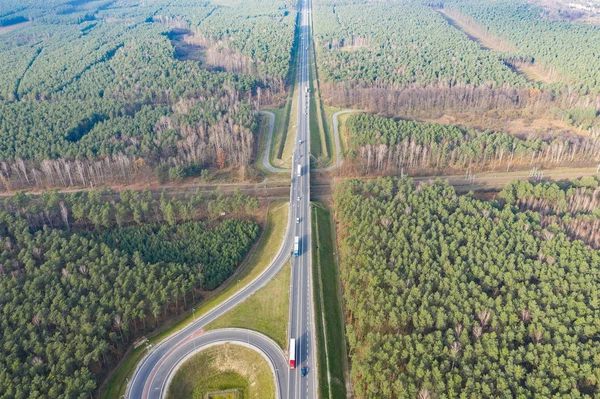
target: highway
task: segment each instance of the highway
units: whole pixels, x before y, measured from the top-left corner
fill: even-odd
[[[314,317],[311,257],[310,191],[310,159],[309,108],[307,88],[309,84],[308,52],[310,28],[309,19],[310,15],[309,4],[306,0],[301,0],[300,35],[298,75],[299,95],[298,118],[294,166],[291,171],[290,206],[288,225],[283,242],[276,257],[262,274],[222,303],[201,316],[184,328],[150,349],[137,368],[127,386],[126,397],[132,399],[157,399],[166,397],[168,382],[177,368],[193,353],[211,345],[221,342],[242,342],[262,352],[274,370],[280,398],[317,398],[316,345],[314,339]],[[268,338],[252,331],[227,329],[204,332],[203,327],[237,306],[269,282],[282,268],[290,257],[296,236],[300,237],[300,255],[293,258],[290,299],[289,337],[297,340],[297,367],[293,370],[287,367],[282,371],[281,364],[288,364],[287,355],[271,347]],[[301,367],[308,367],[308,376],[301,377]],[[298,165],[302,170],[298,176]]]
[[[296,136],[296,147],[294,153],[292,188],[294,203],[292,213],[298,222],[294,229],[294,235],[300,238],[299,256],[294,258],[292,269],[290,300],[289,337],[297,340],[297,370],[290,370],[288,398],[317,398],[317,392],[316,347],[314,329],[314,314],[311,257],[310,181],[310,158],[309,153],[310,143],[309,120],[310,116],[309,97],[309,62],[310,30],[310,4],[308,0],[302,0],[301,5],[298,77],[299,92],[298,117]],[[308,376],[302,377],[299,370],[304,367],[308,367]],[[300,167],[300,176],[297,175]]]

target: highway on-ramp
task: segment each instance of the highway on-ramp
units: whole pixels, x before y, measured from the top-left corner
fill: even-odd
[[[300,39],[298,75],[299,95],[297,135],[290,193],[290,208],[288,224],[283,243],[276,257],[264,272],[229,298],[162,342],[151,348],[137,368],[127,387],[126,397],[132,399],[156,399],[165,397],[169,379],[177,367],[195,351],[220,342],[243,342],[245,335],[248,345],[262,352],[270,361],[271,366],[275,369],[275,377],[282,398],[317,398],[316,345],[314,339],[314,319],[311,256],[310,199],[310,172],[309,95],[308,91],[309,83],[308,52],[310,36],[310,3],[306,0],[302,0],[300,6]],[[293,249],[295,237],[300,238],[300,250],[297,257],[293,257],[292,276],[290,290],[290,305],[289,336],[296,339],[297,368],[281,370],[281,363],[288,363],[283,351],[270,348],[266,337],[250,331],[226,329],[204,332],[203,327],[237,306],[269,282],[282,268],[288,260]],[[302,378],[300,370],[305,366],[309,374]]]
[[[165,397],[170,382],[178,368],[190,357],[199,351],[215,345],[230,343],[241,345],[256,350],[264,356],[275,376],[276,395],[280,398],[288,385],[288,363],[285,355],[277,343],[262,334],[246,329],[227,328],[215,330],[204,333],[198,332],[188,336],[177,345],[171,348],[169,352],[161,359],[161,364],[150,379],[161,383],[153,384],[151,381],[150,386],[154,386],[155,394]],[[149,392],[145,392],[146,397],[150,397]]]

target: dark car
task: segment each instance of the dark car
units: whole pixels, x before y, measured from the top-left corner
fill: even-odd
[[[303,377],[307,375],[308,373],[308,367],[304,367],[301,369],[301,373]]]

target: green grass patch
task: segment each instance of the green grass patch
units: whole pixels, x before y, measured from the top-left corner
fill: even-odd
[[[276,276],[261,289],[241,304],[216,320],[207,326],[206,330],[230,327],[239,328],[245,328],[260,332],[271,338],[281,346],[281,348],[285,348],[287,343],[287,327],[289,312],[289,294],[291,267],[289,261]]]
[[[345,124],[347,119],[355,113],[343,113],[338,116],[338,125],[340,137],[340,147],[341,154],[345,154],[349,146],[348,145],[348,134],[347,129]],[[328,128],[330,129],[332,140],[334,131],[333,129],[332,118],[334,113],[342,110],[341,108],[331,107],[325,107],[325,111],[326,115]],[[359,110],[355,112],[360,112]]]
[[[269,154],[269,162],[273,165],[275,164],[275,160],[280,157],[280,150],[283,151],[283,148],[281,144],[282,136],[284,141],[287,129],[287,125],[289,122],[289,109],[291,105],[291,100],[289,97],[283,108],[277,109],[267,109],[264,111],[270,111],[275,115],[274,128],[271,146]],[[264,141],[264,146],[266,146],[268,131],[268,129]]]
[[[315,295],[316,329],[318,349],[320,398],[346,398],[346,387],[345,380],[347,361],[345,346],[343,321],[340,297],[339,279],[332,226],[333,221],[329,210],[317,203],[312,206],[313,252],[313,264],[315,279]],[[331,377],[331,388],[328,382],[328,370]],[[324,319],[325,329],[322,327]]]
[[[271,399],[275,397],[275,387],[272,371],[266,360],[257,352],[244,346],[226,343],[203,350],[186,361],[176,373],[169,387],[167,395],[167,399],[203,399],[207,398],[214,399]]]
[[[290,107],[287,126],[284,130],[286,134],[281,138],[279,158],[274,160],[276,166],[290,168],[292,165],[292,159],[295,143],[298,119],[298,102],[299,88],[296,84],[292,93],[291,103]]]
[[[260,139],[259,146],[257,149],[257,154],[256,159],[254,163],[255,168],[261,172],[263,176],[269,173],[262,165],[262,158],[267,146],[269,130],[269,124],[270,116],[263,114],[259,114],[259,125],[258,130]],[[274,125],[274,130],[277,125],[278,115],[275,111],[270,109],[265,111],[273,112],[275,116]],[[271,159],[269,154],[269,160]]]
[[[311,146],[311,153],[316,159],[313,166],[320,167],[325,167],[335,161],[335,152],[333,146],[333,139],[331,131],[326,121],[326,115],[323,106],[318,81],[318,71],[315,56],[314,48],[311,46],[309,49],[309,66],[311,79],[309,80],[311,92],[310,101],[310,118]]]
[[[196,306],[195,316],[199,317],[220,304],[230,297],[241,287],[249,283],[267,268],[276,255],[282,243],[287,225],[289,208],[287,202],[275,202],[270,205],[267,224],[255,248],[251,249],[250,253],[245,261],[246,266],[240,271],[238,275],[226,282],[222,289]],[[114,372],[99,395],[102,399],[120,398],[125,392],[128,380],[132,376],[137,364],[143,359],[145,352],[143,345],[129,354]],[[187,325],[193,321],[193,315],[190,310],[184,318],[175,322],[149,338],[150,343],[156,344]]]
[[[284,148],[287,137],[292,105],[293,101],[292,97],[295,90],[293,89],[285,104],[284,108],[280,110],[282,118],[279,118],[279,123],[276,124],[274,130],[274,136],[272,142],[271,157],[270,162],[274,164],[283,157]]]
[[[311,80],[310,85],[311,94],[309,102],[310,112],[309,124],[310,136],[310,149],[311,155],[322,162],[326,161],[328,159],[326,146],[324,144],[323,139],[319,125],[318,120],[317,109],[316,105],[314,85]]]

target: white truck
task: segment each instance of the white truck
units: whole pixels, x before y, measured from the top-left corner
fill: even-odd
[[[302,176],[302,167],[299,163],[297,166],[297,176],[300,177]]]
[[[294,256],[297,257],[299,256],[299,236],[295,236],[294,245]]]
[[[290,338],[289,351],[289,363],[290,369],[295,369],[296,365],[296,340],[292,338],[291,340]]]

